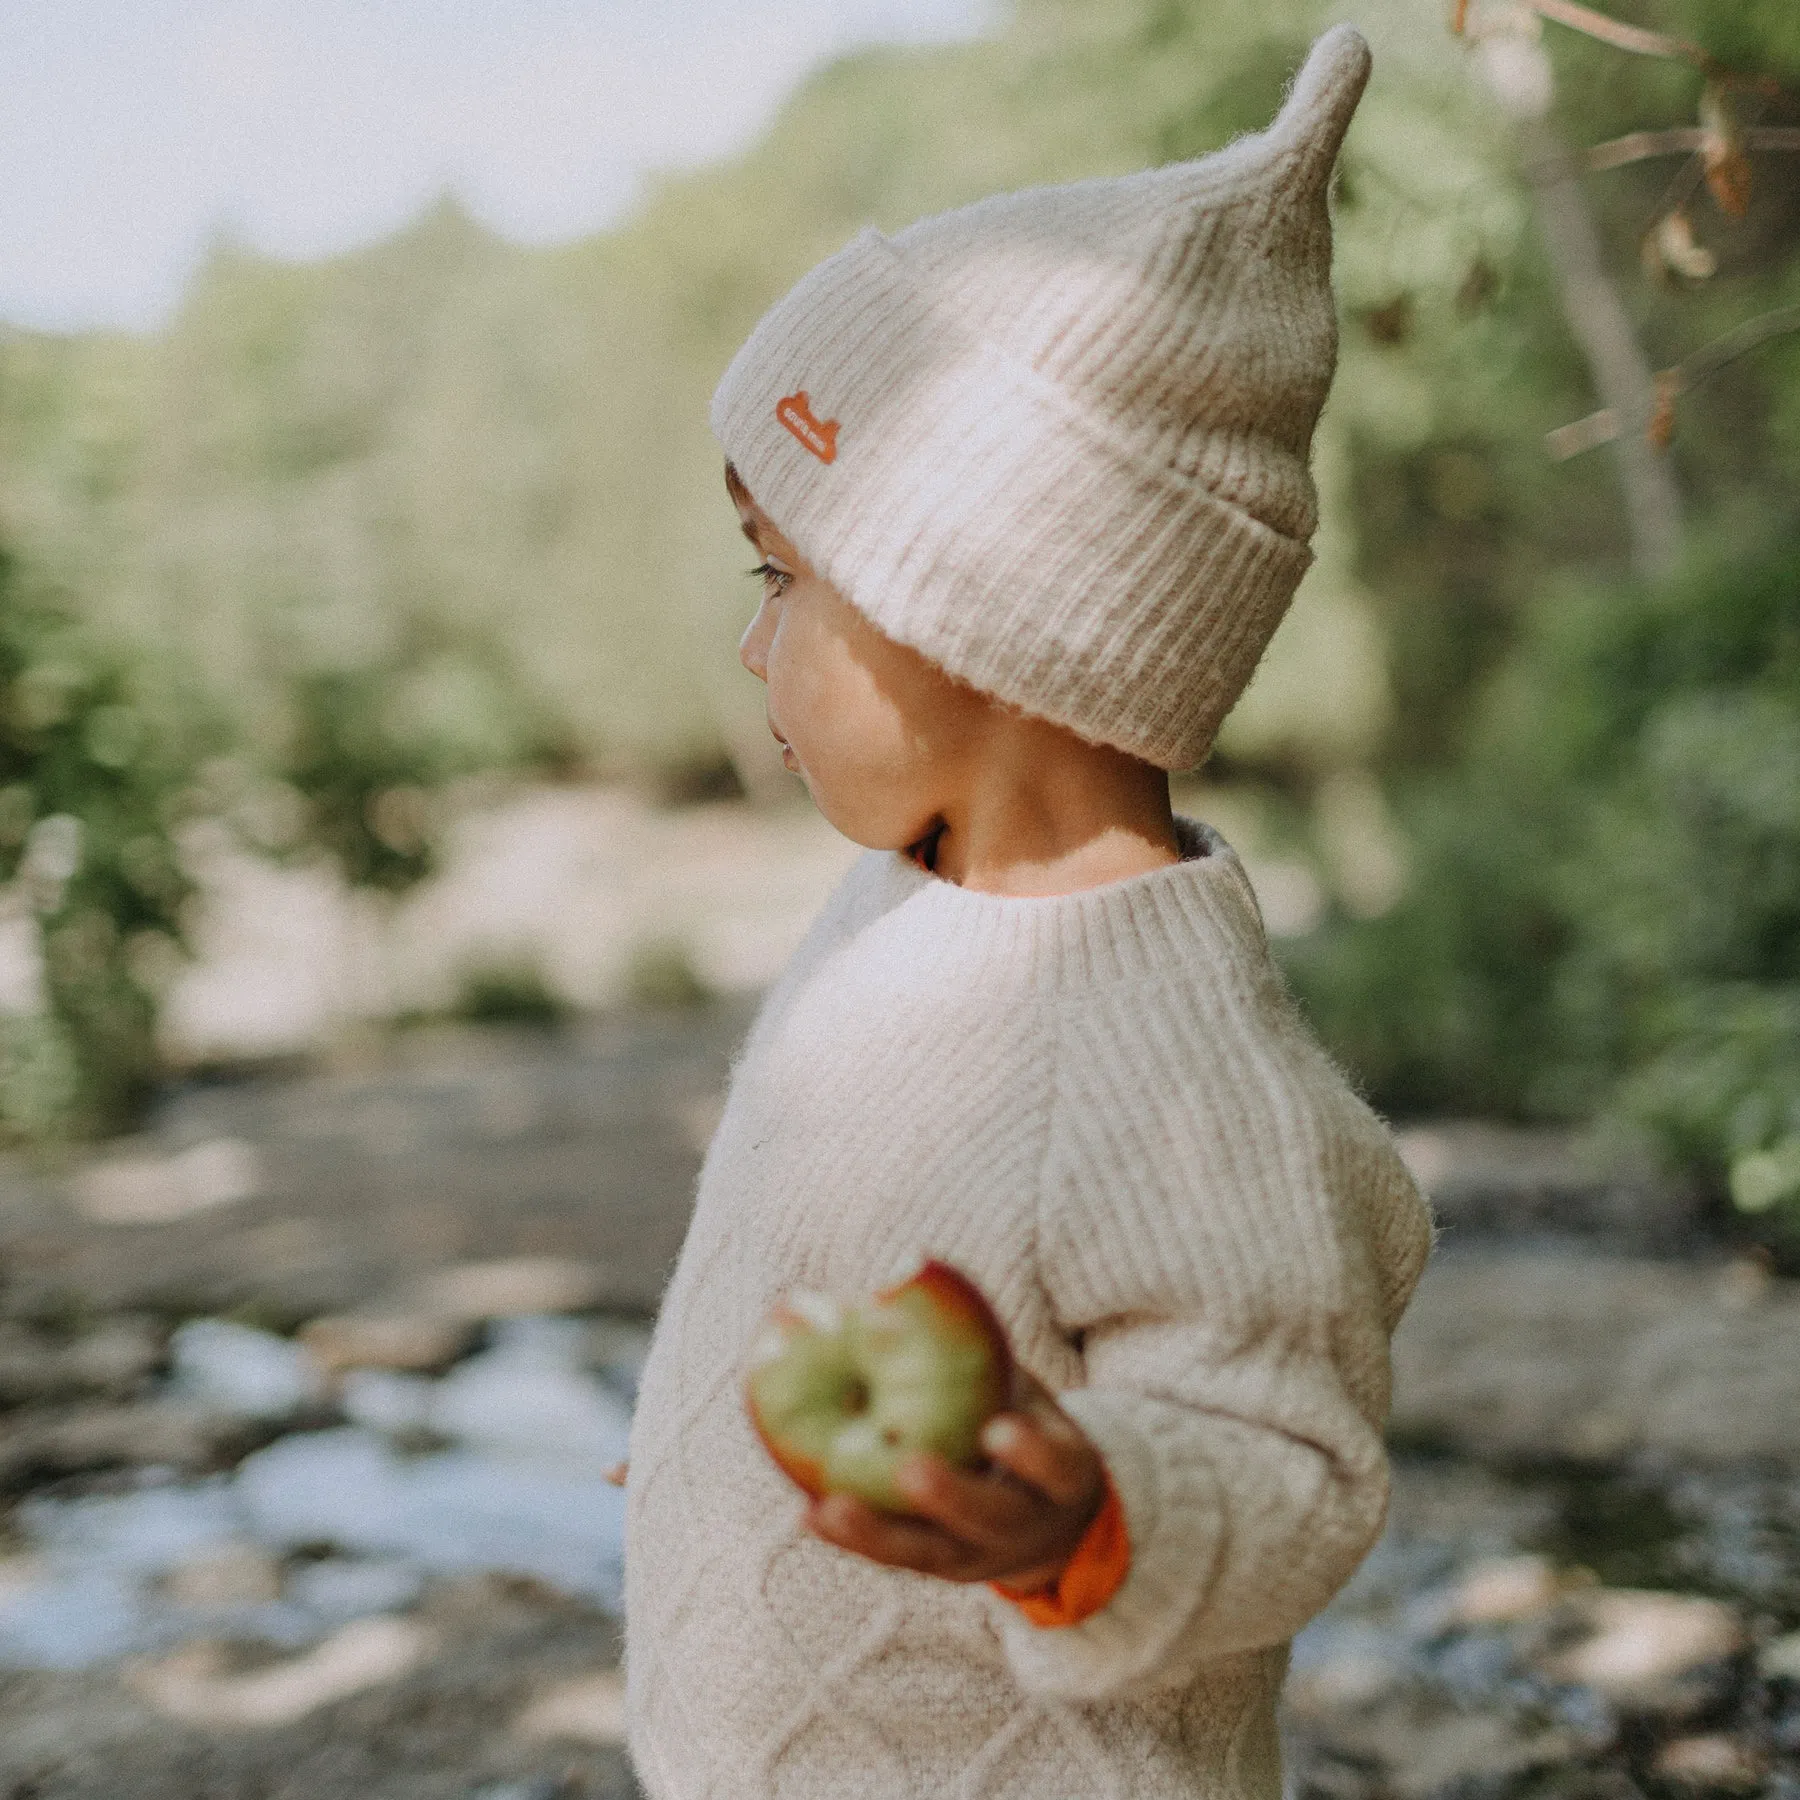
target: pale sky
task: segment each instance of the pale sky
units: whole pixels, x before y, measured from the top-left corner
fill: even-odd
[[[169,315],[207,235],[222,226],[267,253],[298,259],[332,253],[389,232],[447,186],[493,228],[519,241],[552,242],[594,231],[628,211],[645,171],[715,160],[750,142],[805,71],[839,51],[874,42],[937,42],[970,38],[997,25],[1003,0],[0,0],[0,320],[57,331],[101,325],[152,329]]]

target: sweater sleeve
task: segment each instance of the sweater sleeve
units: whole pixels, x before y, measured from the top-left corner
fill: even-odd
[[[1063,1095],[1061,1138],[1048,1170],[1039,1269],[1058,1326],[1082,1351],[1086,1382],[1059,1397],[1102,1454],[1121,1504],[1132,1553],[1127,1573],[1105,1606],[1061,1630],[1039,1630],[1009,1607],[996,1619],[1016,1678],[1035,1693],[1097,1701],[1187,1686],[1207,1660],[1281,1644],[1328,1602],[1380,1534],[1389,1490],[1383,1432],[1388,1396],[1387,1338],[1430,1243],[1423,1206],[1379,1123],[1348,1093],[1323,1057],[1302,1043],[1295,1058],[1262,1053],[1236,1093],[1218,1081],[1159,1107],[1155,1095]],[[1074,1079],[1099,1079],[1090,1057]]]

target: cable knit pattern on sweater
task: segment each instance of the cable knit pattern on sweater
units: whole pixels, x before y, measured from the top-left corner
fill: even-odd
[[[1180,821],[1183,862],[1095,890],[1035,900],[966,892],[884,852],[860,859],[766,1002],[739,1061],[646,1367],[633,1434],[627,1529],[627,1670],[632,1752],[654,1800],[1129,1800],[1280,1793],[1274,1709],[1290,1636],[1345,1580],[1377,1535],[1385,1508],[1389,1338],[1430,1247],[1428,1215],[1383,1126],[1348,1088],[1301,1022],[1273,966],[1242,865],[1210,829]],[[1134,1553],[1127,1578],[1106,1606],[1076,1626],[1040,1629],[991,1591],[882,1567],[827,1546],[800,1528],[801,1502],[755,1441],[742,1406],[743,1359],[756,1326],[783,1290],[802,1284],[854,1297],[909,1274],[924,1253],[955,1262],[987,1290],[1025,1363],[1057,1392],[1102,1452],[1123,1503]]]

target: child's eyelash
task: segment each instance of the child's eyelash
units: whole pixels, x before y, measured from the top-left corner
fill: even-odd
[[[778,569],[767,561],[745,572],[750,576],[766,580],[772,579],[784,584],[792,581],[793,577],[790,572]]]

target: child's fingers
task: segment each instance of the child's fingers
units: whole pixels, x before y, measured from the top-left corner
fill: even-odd
[[[982,1434],[982,1447],[992,1457],[1020,1479],[1037,1488],[1059,1507],[1076,1504],[1091,1493],[1099,1472],[1099,1459],[1085,1437],[1069,1418],[1050,1405],[1030,1414],[1004,1413],[989,1421]]]
[[[969,1548],[929,1521],[880,1512],[852,1495],[836,1494],[814,1503],[808,1510],[807,1522],[816,1534],[840,1547],[889,1565],[949,1577],[960,1572],[969,1559]]]
[[[1030,1487],[988,1474],[967,1473],[954,1468],[941,1457],[920,1455],[909,1458],[902,1468],[898,1480],[907,1497],[920,1512],[959,1539],[987,1549],[1000,1549],[1015,1544],[1021,1533],[1037,1523],[1045,1504],[1043,1496]]]

